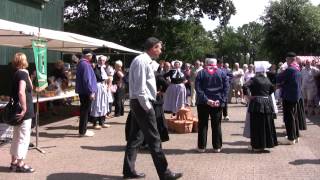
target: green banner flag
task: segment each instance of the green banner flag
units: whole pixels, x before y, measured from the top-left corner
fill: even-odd
[[[40,91],[45,89],[48,85],[47,80],[47,43],[46,41],[41,39],[36,39],[38,40],[32,40],[32,45],[34,53],[34,56],[36,68],[36,74],[37,80],[35,84],[36,88],[36,90]]]

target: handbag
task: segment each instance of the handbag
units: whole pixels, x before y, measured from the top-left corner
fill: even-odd
[[[22,124],[23,120],[19,120],[16,115],[20,113],[21,113],[22,109],[20,104],[19,101],[13,101],[15,100],[11,97],[9,101],[5,107],[4,108],[2,114],[2,118],[1,116],[2,122],[3,122],[9,125],[16,126]]]

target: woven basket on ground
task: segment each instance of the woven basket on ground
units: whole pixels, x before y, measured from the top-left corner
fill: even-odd
[[[180,133],[186,133],[197,132],[198,130],[198,122],[197,118],[194,117],[191,111],[192,110],[188,108],[184,108],[180,110],[179,111],[176,117],[169,118],[165,119],[167,120],[168,129],[173,132]]]

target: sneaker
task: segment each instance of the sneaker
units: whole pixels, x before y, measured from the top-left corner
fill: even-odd
[[[108,128],[112,126],[108,124],[104,124],[100,126],[103,128]]]
[[[217,148],[219,149],[214,149],[212,150],[216,153],[220,153],[221,152],[221,148]]]
[[[96,125],[93,127],[96,131],[97,130],[101,129],[101,126],[100,125]]]
[[[296,143],[297,143],[301,140],[298,138],[294,140],[295,142]]]
[[[200,153],[203,153],[207,150],[205,149],[197,148],[196,151]]]
[[[229,121],[230,120],[229,116],[225,116],[224,119],[225,121]]]
[[[94,132],[92,131],[87,130],[85,134],[81,134],[78,136],[83,137],[90,137],[94,136]]]

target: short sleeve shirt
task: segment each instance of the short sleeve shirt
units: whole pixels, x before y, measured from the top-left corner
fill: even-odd
[[[19,99],[19,94],[18,96],[19,88],[19,82],[22,80],[26,82],[26,87],[25,91],[26,97],[26,105],[27,109],[24,117],[23,120],[33,118],[34,116],[34,109],[32,95],[32,87],[30,83],[28,73],[23,71],[18,70],[18,71],[15,72],[13,82],[12,92],[12,96],[15,101],[18,101]]]

